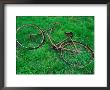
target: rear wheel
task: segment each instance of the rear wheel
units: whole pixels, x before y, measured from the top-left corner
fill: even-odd
[[[73,41],[64,43],[63,47],[61,51],[61,57],[65,63],[71,66],[75,67],[82,68],[86,66],[92,62],[93,62],[94,57],[94,53],[93,53],[92,49],[85,45],[79,42],[74,41],[72,42]]]
[[[29,49],[36,49],[40,47],[40,45],[41,47],[44,41],[44,37],[42,29],[41,31],[40,28],[36,25],[31,24],[27,24],[25,25],[20,26],[22,27],[17,28],[16,35],[17,46],[18,45],[19,45],[24,48]]]

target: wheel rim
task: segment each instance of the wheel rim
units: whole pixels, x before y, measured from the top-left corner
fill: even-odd
[[[25,24],[27,25],[23,25],[17,29],[16,34],[16,40],[19,45],[24,48],[31,49],[36,49],[40,47],[40,45],[41,47],[44,41],[44,35],[42,30],[40,30],[40,29],[37,25],[29,24]]]

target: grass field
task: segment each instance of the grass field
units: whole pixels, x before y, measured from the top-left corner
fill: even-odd
[[[32,50],[27,50],[20,47],[18,48],[16,48],[16,74],[94,74],[94,61],[90,64],[88,65],[84,68],[77,68],[71,67],[64,63],[59,56],[61,55],[59,54],[61,53],[57,52],[51,48],[51,45],[47,37],[45,43],[41,48],[40,48]],[[61,41],[66,37],[64,33],[67,32],[73,32],[74,34],[73,40],[79,41],[83,43],[88,45],[94,52],[94,16],[17,16],[16,19],[16,28],[18,28],[23,25],[26,24],[36,24],[45,30],[50,27],[51,27],[51,23],[55,22],[59,22],[60,24],[55,28],[54,32],[51,33],[52,38],[56,41],[56,43]],[[16,38],[23,40],[23,34]],[[23,41],[26,45],[27,43]]]

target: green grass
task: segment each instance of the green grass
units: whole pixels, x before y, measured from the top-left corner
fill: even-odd
[[[94,62],[93,62],[84,68],[80,69],[81,68],[77,68],[71,67],[66,64],[61,60],[60,56],[60,52],[58,52],[52,49],[50,43],[47,37],[45,43],[41,48],[40,48],[33,50],[27,50],[20,47],[16,49],[16,74],[94,74]],[[45,30],[50,27],[51,27],[51,23],[55,22],[59,22],[61,24],[57,26],[56,26],[55,30],[51,34],[52,38],[56,41],[56,43],[61,41],[66,37],[64,33],[67,32],[73,32],[74,34],[73,40],[79,41],[85,44],[86,44],[94,50],[94,16],[17,16],[16,19],[16,27],[18,28],[21,26],[25,24],[36,24],[42,28],[46,29]],[[18,38],[22,41],[24,42],[25,46],[27,43],[27,41],[23,41],[23,40],[24,34],[20,34]]]

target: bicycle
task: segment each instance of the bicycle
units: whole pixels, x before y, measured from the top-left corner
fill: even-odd
[[[16,35],[16,40],[17,44],[21,46],[23,48],[28,50],[32,50],[37,49],[43,46],[45,41],[46,41],[46,36],[47,36],[50,43],[51,43],[52,49],[56,50],[56,51],[60,52],[60,56],[61,58],[65,63],[66,64],[70,66],[79,68],[83,68],[88,65],[92,62],[93,62],[94,57],[94,53],[92,49],[89,46],[77,41],[71,39],[74,37],[74,36],[72,32],[65,32],[66,37],[63,41],[56,43],[55,44],[55,40],[50,36],[50,34],[55,28],[55,25],[61,24],[57,22],[56,22],[54,23],[53,23],[51,28],[49,28],[46,30],[39,27],[38,25],[34,24],[25,24],[17,28]]]

